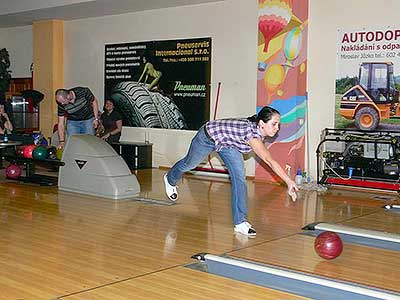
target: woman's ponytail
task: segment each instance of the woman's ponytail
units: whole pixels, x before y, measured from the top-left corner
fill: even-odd
[[[258,121],[257,114],[254,114],[254,115],[247,118],[250,122],[258,123]]]

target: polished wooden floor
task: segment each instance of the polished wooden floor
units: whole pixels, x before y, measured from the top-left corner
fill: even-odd
[[[400,232],[400,214],[384,212],[381,206],[388,203],[398,203],[398,196],[383,197],[372,192],[331,189],[326,193],[302,192],[301,199],[295,203],[288,199],[285,188],[278,185],[249,181],[249,219],[257,229],[257,238],[249,238],[233,233],[230,205],[230,184],[228,180],[186,176],[179,185],[179,202],[171,206],[131,201],[117,201],[58,191],[57,187],[47,187],[0,180],[0,300],[44,300],[55,299],[72,300],[177,299],[301,299],[299,297],[185,268],[185,265],[195,262],[189,257],[201,251],[218,255],[226,253],[230,255],[378,287],[400,291],[396,281],[400,276],[397,266],[400,261],[398,252],[347,244],[340,258],[326,262],[314,253],[312,237],[299,234],[303,225],[317,221],[334,222],[391,232]],[[165,171],[154,169],[137,172],[142,191],[140,196],[165,201],[162,177]]]

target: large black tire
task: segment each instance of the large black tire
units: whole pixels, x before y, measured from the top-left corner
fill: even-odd
[[[117,109],[123,114],[124,125],[136,127],[162,128],[181,129],[187,128],[184,118],[179,109],[173,101],[157,92],[150,92],[146,87],[135,82],[119,82],[114,88],[110,97],[115,101]]]
[[[377,111],[374,108],[370,107],[362,107],[356,112],[355,119],[355,123],[357,127],[361,130],[365,131],[369,131],[373,130],[377,128],[379,124],[379,115]]]

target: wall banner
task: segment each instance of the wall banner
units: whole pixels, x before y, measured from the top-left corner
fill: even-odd
[[[257,111],[267,105],[277,109],[281,115],[281,127],[277,135],[272,139],[266,139],[266,145],[273,156],[282,167],[287,167],[287,171],[291,170],[290,174],[293,179],[297,170],[305,171],[305,157],[307,118],[307,93],[306,89],[307,61],[308,11],[308,0],[259,0],[258,25],[258,36],[257,95]],[[262,180],[273,181],[281,180],[261,164],[257,164],[255,177]]]
[[[367,131],[376,130],[400,131],[399,87],[400,79],[400,26],[398,27],[366,28],[346,29],[339,29],[337,37],[337,56],[335,128],[347,128]]]
[[[114,99],[117,109],[123,116],[123,126],[181,129],[196,130],[209,119],[210,111],[211,50],[211,38],[197,38],[193,39],[138,42],[105,45],[105,99]]]

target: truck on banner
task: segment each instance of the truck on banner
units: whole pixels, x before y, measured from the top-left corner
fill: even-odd
[[[211,50],[211,38],[203,38],[176,40],[137,42],[105,45],[105,84],[104,91],[105,99],[113,99],[117,110],[123,115],[123,126],[196,130],[209,119],[210,111]]]
[[[346,128],[367,131],[379,130],[386,131],[400,131],[400,107],[399,103],[400,71],[400,27],[388,27],[375,29],[338,29],[337,58],[336,94],[336,105],[335,128]]]

